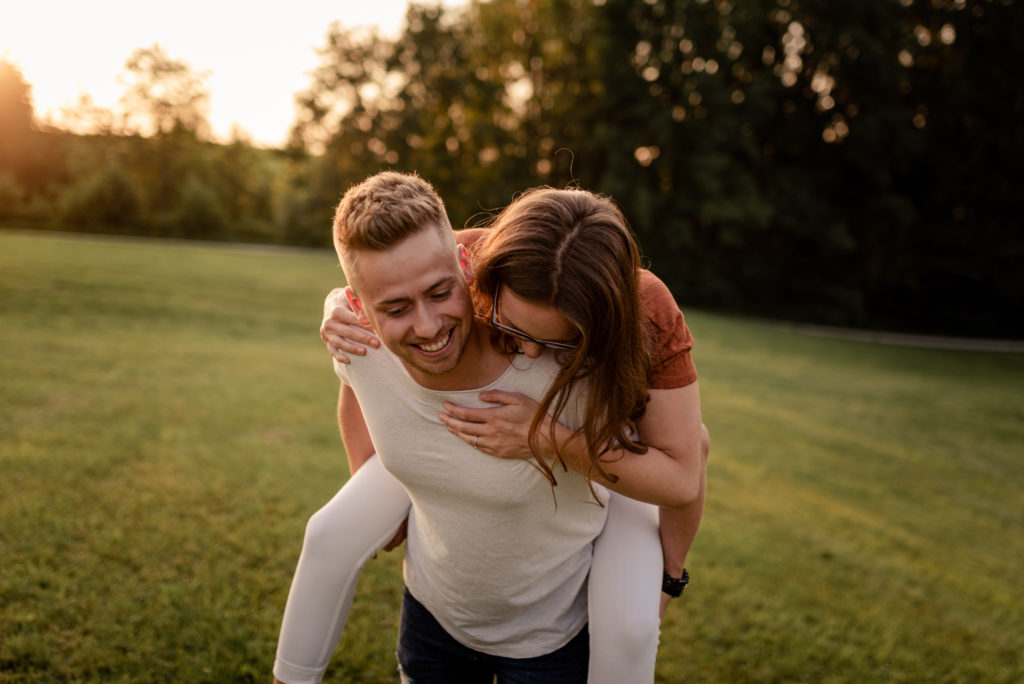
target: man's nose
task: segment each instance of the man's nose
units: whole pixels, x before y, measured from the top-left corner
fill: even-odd
[[[437,336],[443,326],[443,317],[430,306],[425,303],[416,306],[413,324],[413,331],[416,336],[422,339],[429,340]]]

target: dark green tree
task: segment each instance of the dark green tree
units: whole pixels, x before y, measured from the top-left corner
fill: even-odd
[[[195,239],[224,239],[227,235],[229,224],[229,216],[214,190],[196,175],[190,175],[184,180],[178,201],[172,212],[167,215],[163,221],[165,235]]]
[[[133,234],[138,233],[143,214],[142,202],[129,176],[121,166],[110,162],[98,173],[83,175],[65,190],[61,202],[60,220],[68,227],[94,231]]]
[[[853,5],[807,0],[630,3],[610,0],[604,9],[618,30],[610,33],[609,69],[628,51],[635,73],[649,84],[646,93],[625,75],[617,88],[628,95],[617,104],[629,130],[652,141],[636,148],[644,170],[631,180],[598,181],[627,206],[645,246],[670,264],[654,264],[681,296],[692,301],[767,315],[912,329],[1010,334],[1011,319],[1000,315],[1024,294],[1013,261],[1020,259],[1020,239],[1009,234],[1007,220],[1019,213],[1020,135],[1021,86],[1008,66],[1020,62],[1022,15],[1014,2],[870,2]]]
[[[237,139],[225,145],[208,145],[203,148],[198,171],[202,172],[204,180],[216,194],[226,220],[226,238],[251,242],[277,242],[281,240],[276,223],[279,211],[277,198],[285,184],[286,160],[278,151],[254,148],[251,144]]]

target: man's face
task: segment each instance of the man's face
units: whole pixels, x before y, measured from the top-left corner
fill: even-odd
[[[445,240],[437,226],[428,226],[398,244],[384,251],[358,250],[347,275],[355,295],[352,302],[357,314],[374,329],[386,347],[401,359],[416,380],[429,386],[429,376],[443,375],[455,369],[463,354],[473,326],[473,310],[468,285],[471,275],[467,261],[460,259],[453,240]]]

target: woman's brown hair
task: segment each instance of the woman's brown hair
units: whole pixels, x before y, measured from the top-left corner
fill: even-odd
[[[547,413],[558,419],[579,381],[587,380],[585,418],[573,436],[582,435],[588,446],[592,469],[609,478],[601,465],[602,454],[619,447],[634,453],[645,453],[646,447],[631,433],[646,407],[651,362],[646,317],[638,288],[639,250],[621,210],[609,199],[581,189],[562,190],[544,187],[525,191],[495,218],[487,234],[473,246],[476,310],[490,312],[496,286],[501,285],[527,301],[556,308],[578,333],[578,346],[572,351],[558,351],[561,368],[532,421],[529,434],[531,448],[537,453],[537,433]],[[549,465],[537,459],[545,474],[555,483]],[[551,440],[558,454],[552,422]],[[505,341],[513,349],[516,342],[508,337]]]

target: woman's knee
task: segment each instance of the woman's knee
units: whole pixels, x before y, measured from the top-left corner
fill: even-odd
[[[618,611],[616,616],[601,620],[591,619],[589,627],[591,635],[591,647],[621,654],[632,653],[647,653],[652,645],[656,645],[660,634],[660,617],[658,613],[658,606],[654,606],[654,610],[639,610],[624,606],[624,610]]]
[[[319,510],[310,517],[306,524],[303,546],[303,555],[324,555],[329,554],[331,550],[337,546],[340,540],[344,538],[350,528],[351,522],[344,517],[332,515],[330,508],[326,507]]]

